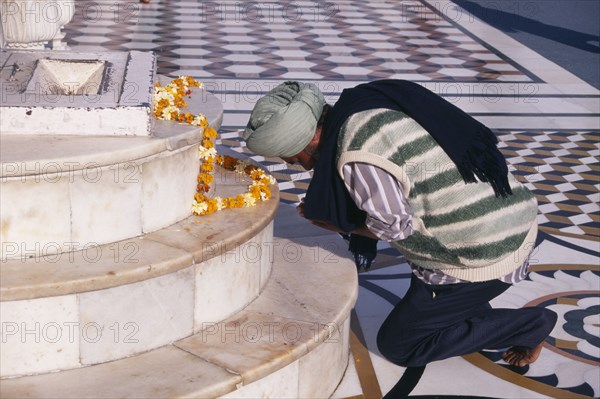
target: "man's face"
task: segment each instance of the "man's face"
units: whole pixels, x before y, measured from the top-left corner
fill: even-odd
[[[286,163],[293,164],[299,164],[307,171],[312,169],[316,160],[315,158],[309,155],[307,151],[303,150],[303,151],[291,157],[281,157]]]
[[[321,127],[317,127],[317,129],[313,137],[306,147],[299,153],[293,156],[289,157],[281,157],[286,163],[293,164],[299,164],[307,171],[312,169],[317,160],[319,156],[319,144],[321,133]]]

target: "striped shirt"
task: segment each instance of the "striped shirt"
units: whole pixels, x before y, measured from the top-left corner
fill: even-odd
[[[359,208],[367,213],[366,227],[381,240],[388,241],[401,240],[411,235],[413,231],[412,224],[412,210],[406,200],[400,184],[397,179],[381,168],[365,163],[354,162],[345,164],[342,170],[344,183],[351,197]],[[427,283],[435,285],[461,283],[467,282],[446,274],[438,269],[427,269],[411,264],[412,271],[418,278]],[[522,265],[511,273],[499,278],[503,283],[513,284],[519,282],[526,277],[530,259],[526,259]]]

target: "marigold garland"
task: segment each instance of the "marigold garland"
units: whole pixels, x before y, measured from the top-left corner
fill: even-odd
[[[199,155],[201,163],[198,175],[196,192],[192,206],[193,215],[207,215],[224,209],[233,208],[251,207],[261,201],[265,201],[271,198],[270,184],[275,184],[275,179],[256,166],[252,165],[245,161],[229,156],[218,155],[214,145],[214,140],[217,136],[217,132],[208,125],[207,119],[203,114],[194,115],[190,113],[183,113],[179,110],[187,106],[184,97],[190,95],[192,87],[202,88],[203,84],[188,76],[180,76],[164,87],[159,83],[155,83],[153,101],[153,113],[158,120],[171,120],[190,124],[204,128],[202,141],[199,147]],[[214,179],[214,163],[225,169],[249,176],[252,180],[247,192],[233,197],[219,197],[209,198],[206,194],[210,189],[210,185]]]

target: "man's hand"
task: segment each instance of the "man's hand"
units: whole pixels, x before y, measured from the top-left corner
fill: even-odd
[[[312,224],[318,227],[334,232],[342,232],[342,230],[336,226],[327,221],[315,220],[308,219]],[[302,201],[297,207],[298,212],[301,217],[305,218],[304,209],[304,202],[302,199]]]
[[[304,199],[302,199],[300,204],[297,207],[298,212],[301,217],[304,218],[305,218],[304,211]]]

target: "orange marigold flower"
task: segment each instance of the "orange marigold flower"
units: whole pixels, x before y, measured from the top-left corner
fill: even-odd
[[[210,174],[206,173],[201,173],[198,175],[197,182],[203,184],[208,185],[213,182],[214,177]]]
[[[217,212],[217,203],[215,199],[212,199],[207,202],[208,209],[207,210],[207,214],[214,213],[216,210]]]
[[[216,138],[217,136],[217,131],[212,128],[208,126],[207,126],[204,131],[204,137],[211,138]]]
[[[235,203],[238,208],[244,207],[244,202],[245,204],[244,197],[241,195],[237,195],[235,198]]]
[[[208,184],[212,183],[214,179],[213,175],[204,173],[203,175],[204,177],[204,181],[207,185]]]
[[[229,197],[224,199],[224,203],[226,203],[227,208],[235,208],[236,206],[236,199],[232,197]]]

